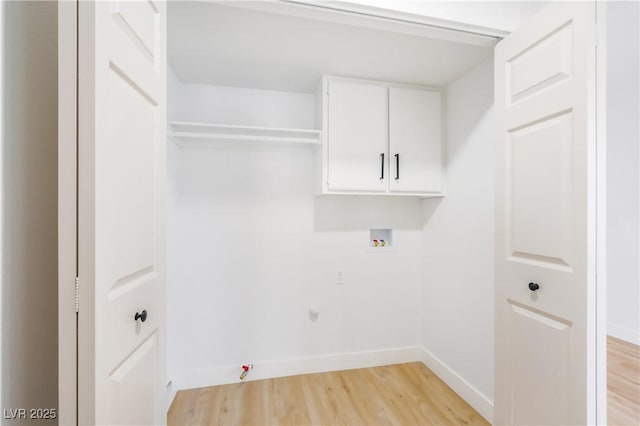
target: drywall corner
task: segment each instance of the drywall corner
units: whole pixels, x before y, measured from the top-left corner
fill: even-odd
[[[637,23],[640,18],[640,5],[636,2],[607,2],[607,188],[607,311],[608,333],[615,337],[637,344],[640,337],[640,159],[640,125],[637,120],[640,113],[640,34]]]
[[[433,372],[490,423],[493,424],[493,401],[477,389],[470,383],[457,373],[449,366],[426,349],[421,347],[420,359],[422,363]]]
[[[1,300],[2,348],[2,394],[1,405],[4,409],[31,408],[57,408],[57,366],[57,103],[57,2],[2,2],[2,120],[1,173],[2,189],[2,296]],[[3,424],[29,423],[29,419],[3,419]],[[57,424],[55,419],[39,421],[40,424]]]
[[[4,133],[4,46],[5,42],[4,17],[5,2],[0,2],[0,147],[3,147],[5,142]],[[5,280],[4,275],[3,261],[0,261],[0,405],[2,405],[3,400],[4,377],[2,365],[3,365],[3,339],[4,331],[2,317],[3,319],[3,297]],[[0,259],[4,259],[5,255],[4,250],[4,200],[4,157],[2,149],[0,149]],[[1,419],[0,424],[4,424]]]
[[[446,92],[446,169],[447,195],[441,200],[423,200],[423,306],[422,345],[434,362],[426,363],[429,368],[439,369],[444,375],[434,370],[439,375],[467,400],[474,402],[446,377],[456,377],[483,395],[493,396],[494,346],[494,154],[495,129],[493,79],[493,58],[491,57],[459,79],[448,86]],[[475,407],[487,418],[490,410],[479,402]],[[443,363],[437,360],[446,360],[446,368],[438,366]]]

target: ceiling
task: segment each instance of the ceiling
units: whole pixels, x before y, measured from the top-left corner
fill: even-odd
[[[359,26],[268,12],[244,7],[236,7],[208,2],[169,2],[168,25],[168,60],[181,82],[191,83],[313,93],[321,76],[327,74],[429,85],[442,86],[455,79],[490,55],[493,49],[491,45],[479,46],[397,32],[385,31]]]
[[[459,22],[511,32],[544,7],[553,2],[545,0],[506,0],[499,1],[477,0],[456,1],[418,0],[347,0],[347,3],[362,5],[426,16]]]

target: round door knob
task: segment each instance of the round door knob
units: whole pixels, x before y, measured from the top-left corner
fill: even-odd
[[[136,312],[134,319],[136,322],[139,318],[141,321],[141,322],[145,322],[147,318],[147,312],[148,311],[144,310],[140,313]]]
[[[539,289],[540,288],[539,284],[531,282],[528,285],[528,286],[531,291],[535,291]]]

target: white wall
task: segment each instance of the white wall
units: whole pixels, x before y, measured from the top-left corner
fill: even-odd
[[[608,330],[609,334],[640,345],[640,248],[639,244],[640,226],[640,129],[639,125],[640,109],[640,41],[640,4],[636,2],[609,2],[607,9],[607,50],[607,83],[608,203]]]
[[[231,150],[180,148],[169,142],[168,239],[168,350],[169,376],[178,387],[237,381],[241,364],[254,361],[256,368],[248,378],[307,371],[311,368],[338,368],[350,365],[348,359],[381,361],[378,355],[359,353],[391,350],[385,362],[404,361],[405,347],[415,348],[420,344],[421,266],[421,210],[419,199],[377,197],[314,197],[313,153],[307,151]],[[170,112],[182,120],[208,119],[214,122],[309,127],[313,121],[313,98],[309,95],[231,88],[182,86],[174,80],[170,84]],[[385,253],[368,252],[368,228],[372,227],[393,227],[395,251]],[[335,285],[337,270],[344,269],[344,286]],[[314,323],[308,314],[309,306],[319,309],[319,317]],[[312,356],[313,361],[280,361]],[[418,354],[413,350],[410,359],[415,360]]]
[[[431,357],[439,359],[443,365],[435,365],[440,373],[451,377],[450,385],[465,381],[455,390],[469,401],[476,401],[476,408],[486,416],[490,416],[493,397],[493,317],[494,295],[493,280],[494,250],[494,159],[495,125],[493,109],[493,57],[489,59],[447,88],[446,197],[423,201],[423,213],[426,224],[423,235],[423,262],[424,278],[422,344]]]
[[[3,2],[4,12],[2,75],[3,92],[2,97],[3,125],[2,132],[2,265],[2,317],[0,323],[2,327],[2,399],[0,404],[3,409],[16,408],[55,408],[57,404],[57,55],[57,6],[55,2]],[[5,424],[34,423],[28,419],[20,421],[4,420]],[[55,424],[42,420],[39,424]]]
[[[209,122],[237,125],[243,125],[266,126],[288,128],[314,128],[314,96],[306,93],[296,93],[228,87],[193,84],[184,84],[177,81],[174,71],[170,69],[172,83],[180,92],[179,98],[170,107],[172,115],[170,119],[178,121]]]

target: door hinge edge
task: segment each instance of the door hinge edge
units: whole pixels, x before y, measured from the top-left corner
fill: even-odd
[[[75,312],[78,313],[79,311],[79,277],[75,277],[75,289],[74,293],[75,301],[74,305],[75,307]]]

